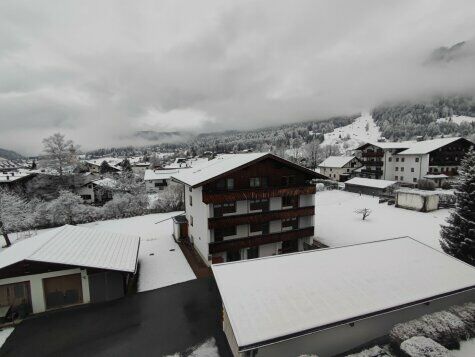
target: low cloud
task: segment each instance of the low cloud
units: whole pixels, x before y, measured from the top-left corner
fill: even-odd
[[[185,131],[194,133],[230,129],[253,129],[265,126],[351,113],[368,109],[385,101],[427,98],[432,95],[474,91],[473,40],[475,33],[475,4],[471,1],[323,1],[234,1],[220,0],[193,2],[181,0],[128,2],[124,1],[79,2],[51,1],[40,6],[34,1],[7,0],[0,4],[0,146],[29,154],[39,153],[43,137],[57,131],[62,131],[85,149],[116,145],[137,144],[136,131]],[[443,61],[428,61],[434,50],[443,46],[448,48],[462,41],[467,41],[463,50]]]

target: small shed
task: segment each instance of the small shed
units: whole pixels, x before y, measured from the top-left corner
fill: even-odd
[[[345,182],[345,190],[351,192],[369,195],[378,196],[392,196],[394,193],[394,189],[397,188],[398,184],[396,181],[382,180],[366,178],[359,177],[355,177]]]
[[[416,189],[400,189],[396,191],[396,207],[398,207],[424,212],[428,212],[433,211],[438,209],[439,205],[439,196],[437,191],[432,191]]]
[[[424,178],[434,182],[437,188],[438,187],[442,187],[442,184],[448,180],[449,178],[450,177],[444,174],[428,174],[424,176]]]
[[[446,309],[451,306],[475,300],[475,268],[467,264],[408,237],[399,238],[335,248],[330,248],[214,265],[212,269],[223,302],[223,329],[234,356],[281,357],[307,355],[317,355],[321,357],[340,355],[385,336],[395,324],[411,320],[426,314]]]
[[[75,226],[66,225],[15,243],[11,247],[0,249],[0,307],[11,312],[12,316],[23,316],[29,313],[37,313],[68,306],[107,301],[125,296],[129,282],[137,271],[138,255],[140,241],[139,237],[102,231]]]

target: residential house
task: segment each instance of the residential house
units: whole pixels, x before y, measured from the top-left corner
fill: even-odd
[[[177,169],[163,169],[155,170],[149,169],[145,171],[144,178],[146,190],[148,192],[156,192],[163,191],[166,187],[174,184],[172,180],[172,176],[179,173],[181,171]]]
[[[88,160],[84,162],[88,168],[91,173],[96,174],[100,174],[101,172],[101,166],[104,161],[109,165],[111,173],[112,172],[120,172],[122,169],[120,165],[120,164],[123,160],[124,159],[116,158],[97,158],[99,159],[94,159]]]
[[[314,234],[314,196],[316,189],[311,180],[322,175],[269,153],[250,153],[221,155],[196,168],[183,170],[172,176],[174,181],[184,184],[185,217],[175,218],[174,235],[177,240],[188,237],[203,260],[207,264],[253,258],[285,253],[300,251],[312,243]]]
[[[362,167],[362,165],[357,157],[353,156],[330,156],[317,166],[319,167],[320,173],[326,176],[331,179],[342,182],[346,181],[354,170]]]
[[[212,270],[222,299],[223,309],[223,329],[233,355],[238,356],[279,357],[313,355],[324,357],[349,354],[347,352],[385,337],[394,325],[457,305],[475,301],[475,268],[463,262],[408,237],[403,237],[342,247],[323,249],[226,264],[213,265]]]
[[[92,204],[103,204],[113,198],[113,195],[116,190],[117,183],[114,179],[108,178],[96,178],[92,177],[91,180],[88,180],[83,184],[76,189],[76,193],[83,199],[85,203]]]
[[[392,180],[407,184],[415,184],[426,175],[437,174],[443,174],[451,177],[457,175],[461,161],[467,152],[473,147],[473,143],[463,138],[457,137],[452,138],[441,138],[423,141],[387,142],[367,143],[357,148],[357,155],[364,166],[358,173],[359,177],[364,177],[377,179]]]
[[[3,170],[0,174],[0,188],[5,188],[10,190],[13,189],[18,189],[23,190],[25,183],[37,175],[34,173],[22,171],[9,171],[3,172]]]
[[[139,237],[101,231],[75,226],[66,225],[18,242],[7,248],[0,249],[0,306],[5,307],[13,314],[24,315],[28,313],[37,313],[62,307],[88,303],[95,303],[119,298],[125,295],[128,285],[137,271],[138,253],[140,241]]]

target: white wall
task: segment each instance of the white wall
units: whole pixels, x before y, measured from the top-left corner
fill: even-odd
[[[396,203],[397,207],[415,210],[420,211],[425,211],[429,212],[438,209],[439,200],[439,196],[435,194],[431,195],[422,195],[415,193],[397,192]]]
[[[385,157],[385,168],[384,179],[413,184],[417,184],[418,180],[423,178],[427,174],[428,170],[429,154],[421,155],[392,155],[386,150]],[[392,161],[388,161],[390,157]],[[419,161],[415,162],[417,158]]]
[[[208,228],[208,221],[211,211],[211,206],[202,202],[202,187],[193,188],[191,192],[189,190],[190,186],[186,185],[184,187],[185,209],[188,222],[188,234],[193,240],[194,246],[205,262],[208,262],[209,248],[209,243],[211,240],[210,231]],[[193,227],[191,224],[191,215],[193,218]],[[190,205],[190,195],[192,198],[192,205]]]
[[[475,288],[469,291],[438,299],[433,301],[428,305],[420,304],[380,315],[356,321],[352,327],[348,324],[342,325],[316,332],[259,348],[257,356],[262,357],[277,357],[298,356],[304,354],[315,354],[321,357],[332,356],[343,353],[351,349],[356,348],[379,337],[386,335],[395,324],[421,317],[422,315],[446,309],[451,306],[461,304],[475,300]],[[245,356],[243,352],[234,356]],[[234,343],[233,338],[229,339],[231,345]]]
[[[78,268],[74,269],[64,270],[40,274],[23,276],[11,278],[3,279],[0,280],[0,285],[4,285],[9,284],[28,281],[30,284],[30,289],[33,313],[37,313],[46,311],[46,304],[43,283],[43,279],[48,278],[81,273],[82,281],[83,303],[90,303],[89,281],[87,271]]]
[[[91,199],[84,199],[84,203],[89,203],[87,204],[94,203],[95,201],[95,196],[93,186],[91,182],[90,184],[89,184],[82,186],[76,190],[76,194],[80,196],[83,195],[90,195],[91,197]]]

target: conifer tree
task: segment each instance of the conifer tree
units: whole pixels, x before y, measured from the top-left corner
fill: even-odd
[[[475,151],[471,150],[462,161],[460,171],[460,175],[455,188],[456,206],[450,215],[447,220],[448,225],[442,225],[441,238],[441,246],[445,252],[463,261],[475,266]]]

